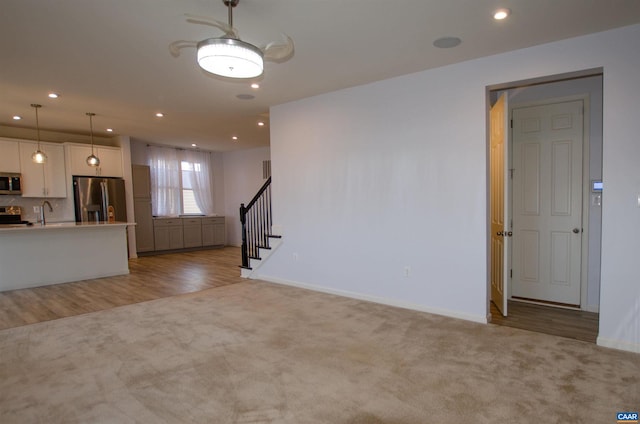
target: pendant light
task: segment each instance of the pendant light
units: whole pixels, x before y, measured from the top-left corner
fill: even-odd
[[[32,159],[34,163],[42,164],[46,162],[48,156],[41,150],[40,143],[40,135],[38,115],[38,108],[43,107],[39,104],[30,104],[35,109],[36,117],[37,139],[37,149],[32,155]]]
[[[91,155],[86,158],[86,162],[88,166],[95,167],[99,166],[100,164],[100,160],[94,153],[93,127],[92,126],[92,117],[95,116],[95,113],[91,113],[89,112],[85,115],[89,116],[90,124],[91,146]]]

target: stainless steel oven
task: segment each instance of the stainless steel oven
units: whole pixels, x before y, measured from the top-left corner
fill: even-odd
[[[21,185],[21,174],[17,173],[4,173],[0,172],[0,194],[9,195],[18,195],[22,194]]]
[[[11,205],[13,206],[0,206],[0,228],[4,226],[9,225],[15,226],[18,225],[20,226],[27,225],[27,226],[32,225],[30,222],[22,220],[22,213],[23,209],[19,206]]]

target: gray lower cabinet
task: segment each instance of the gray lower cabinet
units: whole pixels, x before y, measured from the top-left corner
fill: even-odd
[[[225,217],[206,217],[202,219],[202,242],[203,246],[223,246],[226,244],[226,240]]]
[[[187,248],[222,246],[226,245],[226,238],[225,217],[185,217],[181,218],[153,218],[153,231],[155,242],[155,251],[172,250]]]
[[[200,247],[203,245],[202,230],[202,218],[182,218],[183,230],[184,246],[185,248]]]
[[[154,229],[155,249],[156,251],[163,250],[167,250],[180,249],[184,248],[183,226],[181,218],[154,218]]]

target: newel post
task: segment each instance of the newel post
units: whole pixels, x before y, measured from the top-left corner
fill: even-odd
[[[240,217],[242,236],[241,254],[242,256],[242,267],[248,268],[249,264],[247,242],[246,219],[246,208],[243,202],[240,206]]]

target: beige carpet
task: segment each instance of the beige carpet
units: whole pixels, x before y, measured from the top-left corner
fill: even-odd
[[[256,281],[249,282],[43,323],[0,331],[0,423],[352,423],[422,424],[427,423],[614,423],[617,411],[640,410],[640,355],[602,348],[587,343],[505,327],[479,324]]]

